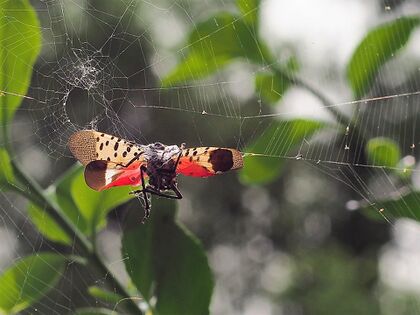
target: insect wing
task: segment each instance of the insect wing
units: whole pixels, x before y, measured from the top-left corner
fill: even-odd
[[[237,150],[228,148],[206,147],[199,147],[197,148],[191,148],[183,150],[183,152],[177,167],[177,173],[179,173],[187,176],[200,177],[206,177],[224,173],[230,170],[238,169],[243,167],[243,160],[242,153]]]
[[[87,164],[84,173],[85,181],[89,187],[95,190],[100,191],[117,186],[138,186],[141,184],[140,167],[143,162],[134,162],[128,167],[121,167],[112,162],[101,160],[96,160]]]
[[[116,167],[119,165],[126,165],[136,157],[137,155],[142,154],[143,150],[141,146],[137,145],[133,142],[119,138],[118,137],[92,130],[83,130],[74,133],[69,137],[68,146],[73,155],[85,166],[93,161],[100,160],[114,162],[109,164],[108,167]],[[139,157],[138,161],[142,161],[143,157]]]

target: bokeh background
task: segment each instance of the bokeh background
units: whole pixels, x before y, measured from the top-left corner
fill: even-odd
[[[266,184],[249,183],[233,173],[206,179],[179,178],[179,186],[185,198],[177,202],[178,218],[203,244],[215,277],[215,288],[211,305],[211,314],[271,315],[276,314],[420,314],[419,240],[420,228],[417,221],[386,214],[375,221],[362,210],[363,206],[389,196],[410,184],[410,192],[420,185],[415,168],[412,177],[401,180],[367,161],[360,139],[337,135],[337,126],[328,132],[302,140],[292,151],[274,154],[286,163],[278,177]],[[165,1],[33,0],[43,33],[42,50],[37,62],[29,92],[13,123],[12,136],[15,156],[27,173],[46,188],[75,162],[65,145],[69,132],[89,126],[143,143],[158,141],[169,144],[229,146],[246,151],[271,125],[263,115],[272,113],[281,118],[309,118],[332,124],[334,118],[315,95],[302,87],[290,86],[274,104],[268,104],[254,86],[255,75],[271,66],[254,65],[250,57],[242,57],[204,78],[199,75],[186,83],[162,87],[160,82],[188,54],[188,35],[203,21],[220,12],[237,12],[235,1]],[[360,130],[374,130],[375,135],[394,138],[404,156],[415,159],[417,151],[409,145],[418,143],[418,110],[420,33],[414,30],[406,47],[382,69],[370,94],[355,100],[345,76],[347,65],[358,44],[373,27],[401,16],[419,13],[419,1],[399,0],[346,0],[296,1],[264,0],[258,6],[259,24],[257,36],[268,46],[277,64],[296,63],[298,76],[329,98],[331,105],[358,123]],[[38,251],[63,248],[42,237],[28,219],[26,200],[10,193],[2,193],[0,216],[0,271],[19,258]],[[49,296],[23,313],[70,312],[77,307],[102,305],[100,301],[85,294],[87,286],[104,282],[103,276],[88,273],[76,264],[67,267],[59,284]],[[132,221],[142,217],[141,202],[134,200],[110,212],[107,227],[97,236],[101,253],[121,279],[128,281],[120,251],[121,234]],[[259,153],[268,156],[277,145],[269,142]],[[292,136],[279,133],[272,136],[272,141],[286,141]],[[294,159],[302,151],[309,160]],[[396,95],[391,99],[373,100],[388,95]],[[404,211],[408,205],[396,205],[397,210]]]

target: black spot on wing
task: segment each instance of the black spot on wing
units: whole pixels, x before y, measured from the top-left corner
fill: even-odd
[[[215,172],[225,172],[229,170],[233,167],[233,156],[231,151],[226,149],[222,149],[220,148],[210,152],[209,162],[212,164],[212,167]]]

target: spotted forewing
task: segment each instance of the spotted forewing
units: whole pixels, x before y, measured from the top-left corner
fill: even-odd
[[[114,136],[92,130],[84,130],[73,133],[68,141],[68,145],[73,155],[84,165],[96,160],[101,160],[111,162],[108,167],[113,167],[126,165],[138,154],[142,152],[141,146],[137,145],[133,142]]]

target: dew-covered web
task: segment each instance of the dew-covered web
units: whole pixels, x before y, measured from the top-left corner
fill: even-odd
[[[380,265],[384,284],[401,283],[408,279],[388,272],[397,263],[390,258],[390,251],[398,251],[398,242],[406,224],[410,233],[418,237],[408,223],[394,223],[397,215],[409,212],[411,205],[398,202],[390,210],[381,206],[381,200],[401,197],[419,189],[420,179],[417,164],[420,128],[418,123],[420,94],[417,64],[419,36],[414,32],[407,47],[381,69],[373,88],[365,97],[354,100],[345,78],[345,66],[356,46],[371,27],[419,9],[417,4],[407,3],[396,7],[385,5],[380,1],[370,4],[360,1],[350,4],[341,1],[339,6],[331,0],[307,7],[299,1],[282,11],[283,1],[264,1],[258,8],[261,19],[260,34],[274,52],[276,64],[256,65],[250,57],[243,57],[207,77],[164,87],[159,83],[182,60],[188,56],[189,49],[209,37],[216,36],[222,27],[192,43],[188,43],[188,34],[202,21],[219,12],[236,12],[234,2],[217,1],[213,2],[123,0],[105,1],[65,0],[32,1],[40,20],[43,37],[42,51],[33,71],[32,83],[12,127],[12,143],[16,149],[15,159],[20,161],[29,174],[46,187],[74,162],[65,144],[70,134],[80,129],[95,129],[144,144],[156,141],[171,144],[185,143],[189,146],[214,146],[239,148],[250,159],[271,165],[279,160],[287,161],[287,173],[292,179],[281,183],[289,188],[284,190],[304,203],[310,200],[309,194],[300,197],[298,191],[331,195],[329,199],[337,200],[335,186],[347,189],[347,201],[341,205],[343,212],[368,208],[395,230],[397,245],[386,251]],[[217,261],[229,257],[238,263],[244,258],[224,242],[225,236],[209,237],[211,233],[227,233],[222,224],[200,235],[199,228],[209,216],[205,213],[198,213],[195,194],[203,197],[208,184],[204,179],[198,184],[187,179],[183,188],[186,201],[181,201],[181,218],[211,245],[207,250],[218,281],[212,307],[215,315],[264,309],[267,299],[258,295],[258,290],[244,289],[256,278],[255,272],[237,282],[223,280],[232,270]],[[27,219],[25,201],[3,192],[0,236],[4,234],[5,251],[0,248],[0,268],[4,268],[25,255],[47,250],[62,254],[62,248],[42,239]],[[60,282],[37,306],[45,312],[62,314],[70,311],[80,304],[93,306],[100,302],[87,295],[83,288],[105,282],[104,275],[89,274],[71,263],[63,273]],[[251,241],[247,251],[275,246],[264,237],[252,238],[251,233],[258,235],[276,215],[268,212],[270,203],[278,205],[275,184],[271,195],[254,187],[244,187],[230,175],[225,194],[231,193],[241,201],[235,202],[251,213],[249,221],[241,219],[254,229],[240,236]],[[279,93],[281,97],[276,105],[267,105],[261,92],[254,87],[254,76],[286,63],[297,55],[300,70],[296,72],[300,84]],[[111,269],[127,281],[119,250],[122,224],[116,219],[98,238]],[[388,167],[366,156],[366,139],[388,137],[398,144],[402,154],[397,166]],[[312,120],[325,126],[314,134],[303,127],[303,138],[294,143],[298,130],[290,124],[278,125],[279,121],[290,121],[295,119]],[[259,266],[265,271],[260,287],[272,294],[269,278],[279,265],[259,259],[243,264],[248,268]],[[268,134],[273,135],[258,149],[249,146]],[[331,180],[326,192],[319,187],[309,189],[312,180],[315,186],[325,182],[326,178]],[[303,171],[312,174],[305,183],[294,180]],[[327,24],[320,22],[329,15],[321,8],[333,10],[333,17]],[[305,30],[295,20],[307,19]],[[211,201],[207,210],[221,205],[215,201]],[[319,223],[323,217],[307,216]],[[411,287],[420,291],[420,284],[413,283]],[[231,242],[238,246],[239,235]],[[340,37],[332,29],[344,32]],[[14,91],[3,91],[13,96]],[[241,193],[233,192],[237,186]],[[284,254],[274,253],[277,258]]]

